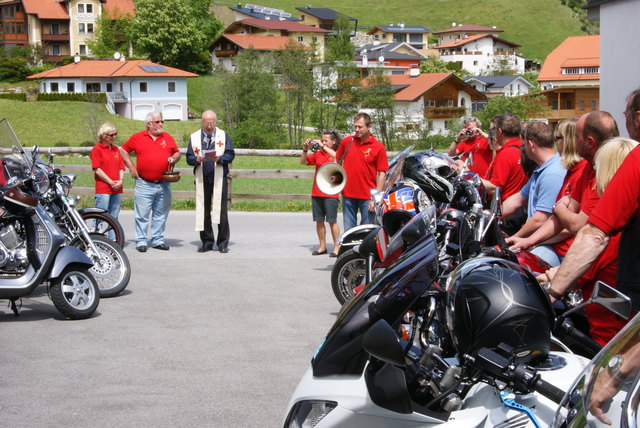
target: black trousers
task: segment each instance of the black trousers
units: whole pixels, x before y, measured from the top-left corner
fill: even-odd
[[[205,211],[204,220],[204,230],[200,232],[200,239],[204,245],[213,245],[214,243],[220,248],[224,248],[228,247],[230,235],[230,231],[228,219],[227,205],[228,197],[228,180],[226,176],[223,179],[221,202],[220,223],[218,226],[218,233],[217,242],[214,236],[211,219],[212,194],[213,190],[213,182],[204,182],[204,207]]]

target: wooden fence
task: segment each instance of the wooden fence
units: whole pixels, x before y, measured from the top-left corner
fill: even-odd
[[[310,168],[303,170],[253,170],[231,169],[229,173],[229,199],[267,199],[310,200],[310,193],[302,194],[241,194],[233,192],[233,178],[263,178],[312,179],[314,175],[314,169]],[[236,156],[273,156],[300,157],[301,150],[265,150],[235,149]],[[53,147],[51,148],[41,148],[40,153],[44,155],[48,152],[55,154],[76,154],[89,155],[92,147]],[[56,162],[56,167],[61,169],[62,173],[92,173],[91,165],[67,165]],[[195,190],[191,191],[174,190],[171,195],[176,199],[195,199]],[[94,188],[74,187],[73,193],[83,195],[94,195]],[[176,168],[175,171],[179,171],[182,178],[193,177],[193,168]],[[133,189],[124,189],[124,195],[133,196]],[[187,150],[183,148],[180,152],[184,155]],[[58,160],[63,162],[63,158]]]

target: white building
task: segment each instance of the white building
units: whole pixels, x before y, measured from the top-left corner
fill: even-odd
[[[516,96],[528,94],[530,88],[535,86],[521,75],[498,75],[496,76],[472,76],[464,78],[465,81],[479,91],[490,97],[499,95],[510,96]]]

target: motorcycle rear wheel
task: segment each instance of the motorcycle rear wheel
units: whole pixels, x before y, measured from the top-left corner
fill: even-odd
[[[343,304],[355,295],[355,288],[362,284],[365,276],[366,263],[364,258],[358,253],[351,249],[339,256],[332,269],[331,278],[332,288],[335,296],[340,303]]]
[[[113,240],[121,247],[123,247],[125,240],[125,234],[121,225],[117,219],[108,213],[82,212],[80,213],[88,228],[90,233],[97,233],[109,239],[109,232],[113,232],[114,236]]]
[[[118,295],[125,290],[129,282],[131,274],[131,269],[129,260],[122,248],[113,241],[99,234],[91,234],[91,238],[99,253],[100,260],[95,262],[89,270],[98,284],[100,297],[113,297]],[[76,239],[70,244],[87,253],[84,242],[80,239]]]
[[[64,315],[69,318],[74,320],[85,319],[91,317],[97,308],[100,300],[98,285],[87,268],[83,267],[68,266],[58,277],[50,281],[49,291],[50,297],[53,302],[55,307]]]

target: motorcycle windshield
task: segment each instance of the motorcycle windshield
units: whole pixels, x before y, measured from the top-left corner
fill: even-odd
[[[432,205],[425,210],[419,213],[403,226],[392,238],[385,253],[390,254],[403,246],[406,238],[403,236],[403,232],[411,230],[417,230],[419,234],[426,236],[426,234],[436,226],[433,223],[436,217],[436,209],[434,205]]]
[[[6,118],[3,118],[0,122],[0,156],[3,157],[14,154],[19,156],[20,161],[24,163],[30,170],[32,166],[28,156],[23,156],[24,151],[18,139]]]
[[[437,276],[437,259],[438,251],[434,235],[430,234],[427,238],[414,245],[383,273],[375,279],[344,306],[312,361],[313,374],[318,377],[336,375],[360,375],[369,356],[362,346],[362,337],[369,328],[380,319],[384,319],[396,329],[405,314],[419,297],[430,287]]]
[[[409,146],[409,147],[402,151],[396,154],[388,163],[389,167],[389,171],[387,173],[384,187],[383,192],[387,190],[399,180],[402,175],[402,172],[405,158],[411,153],[413,146]]]
[[[640,399],[640,313],[630,320],[622,330],[596,355],[577,378],[563,399],[552,424],[553,427],[610,426],[627,427],[635,427],[640,422],[637,410]]]

